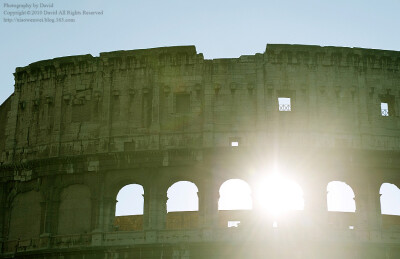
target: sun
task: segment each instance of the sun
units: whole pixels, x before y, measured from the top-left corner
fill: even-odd
[[[303,192],[301,188],[297,183],[278,173],[274,173],[269,176],[257,181],[258,184],[254,186],[254,191],[252,191],[249,185],[245,181],[238,179],[231,179],[225,182],[220,188],[219,210],[249,210],[253,209],[253,205],[255,205],[256,210],[263,213],[267,213],[276,218],[284,212],[294,210],[303,210],[304,208]]]
[[[304,208],[303,192],[300,186],[295,182],[289,179],[278,173],[274,173],[269,176],[259,181],[256,198],[260,209],[264,212],[271,214],[275,217],[277,217],[281,214],[287,211],[294,210],[303,210]]]

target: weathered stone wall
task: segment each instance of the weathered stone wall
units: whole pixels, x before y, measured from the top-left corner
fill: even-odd
[[[58,58],[34,63],[15,71],[15,92],[0,108],[0,240],[4,257],[40,256],[46,252],[45,258],[78,255],[97,258],[116,258],[145,255],[149,258],[236,258],[253,257],[321,258],[328,251],[340,251],[330,257],[359,258],[398,258],[400,239],[396,220],[382,222],[379,189],[384,182],[400,185],[400,87],[400,52],[347,48],[273,44],[267,46],[265,53],[228,59],[205,60],[192,46],[101,53],[99,57],[88,55]],[[224,181],[234,178],[244,179],[251,187],[275,164],[279,164],[281,171],[298,182],[304,190],[305,210],[282,220],[280,231],[272,230],[270,218],[259,219],[256,213],[218,213],[219,188]],[[115,231],[115,208],[117,192],[124,186],[133,182],[144,187],[144,214],[139,218],[143,231]],[[199,211],[193,215],[196,227],[178,227],[190,214],[166,214],[167,190],[176,181],[191,181],[198,187]],[[345,181],[354,189],[357,210],[354,214],[326,213],[326,185],[333,180]],[[278,111],[278,97],[291,97],[291,112]],[[243,227],[236,230],[223,228],[226,220],[242,219]],[[381,116],[380,102],[389,103],[389,116]],[[253,254],[240,250],[238,244],[244,244]],[[232,141],[239,141],[239,147],[230,147]],[[355,226],[354,232],[348,229],[348,225]],[[270,251],[264,251],[266,243]]]
[[[6,135],[5,136],[6,129],[7,124],[8,126],[8,113],[10,112],[11,104],[11,100],[12,96],[9,97],[9,98],[0,105],[0,150],[2,150],[2,154],[0,156],[5,156],[5,152],[3,152],[5,149],[5,141]],[[0,161],[2,161],[6,160],[6,158],[4,158]]]
[[[400,146],[398,121],[399,101],[399,72],[400,57],[398,52],[330,47],[283,45],[269,45],[265,53],[229,59],[206,60],[191,46],[101,53],[99,58],[88,55],[60,58],[34,63],[24,68],[17,68],[15,75],[16,80],[13,108],[6,133],[6,143],[1,161],[6,162],[82,154],[139,150],[161,150],[180,147],[203,147],[226,146],[231,136],[241,138],[244,145],[253,145],[262,139],[268,142],[275,138],[277,133],[289,144],[299,144],[299,140],[313,146],[348,147],[369,149],[398,150]],[[278,112],[278,96],[292,97],[292,113]],[[383,118],[380,114],[380,104],[381,100],[390,100],[391,116]],[[178,98],[187,98],[188,106],[185,111],[176,111]],[[14,154],[7,158],[5,152]]]
[[[19,238],[23,237],[24,239],[35,238],[41,234],[41,230],[40,226],[41,222],[41,204],[42,200],[40,192],[34,191],[28,191],[30,192],[20,193],[14,198],[12,203],[10,220],[9,237],[10,240]]]
[[[71,185],[62,190],[60,197],[59,215],[58,222],[58,229],[57,233],[60,235],[84,233],[90,232],[92,230],[91,223],[91,199],[90,190],[87,186],[83,185]]]

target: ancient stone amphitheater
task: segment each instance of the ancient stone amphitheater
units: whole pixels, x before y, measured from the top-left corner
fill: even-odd
[[[101,53],[99,57],[88,55],[65,57],[40,61],[15,70],[15,92],[0,106],[0,258],[400,258],[400,216],[381,214],[380,188],[383,183],[400,184],[400,52],[353,48],[268,44],[264,53],[233,58],[207,60],[192,46],[173,47]],[[219,188],[228,179],[243,179],[252,188],[278,164],[282,174],[295,180],[303,190],[304,210],[287,211],[274,226],[272,217],[260,211],[258,202],[253,204],[253,210],[218,210]],[[199,211],[166,213],[167,189],[178,181],[188,181],[197,185]],[[132,183],[144,186],[143,215],[115,217],[116,197],[121,188]],[[356,212],[327,211],[327,184],[333,181],[343,181],[351,187],[355,195]],[[227,228],[227,221],[241,221],[239,227]]]

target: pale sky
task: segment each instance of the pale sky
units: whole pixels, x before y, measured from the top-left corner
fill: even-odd
[[[337,0],[333,1],[311,0],[277,0],[243,1],[231,0],[227,1],[205,0],[200,1],[178,0],[141,0],[118,0],[114,1],[98,0],[53,0],[41,2],[54,4],[53,10],[88,10],[92,11],[103,10],[103,16],[74,16],[76,23],[12,23],[4,22],[4,18],[11,18],[3,12],[11,10],[4,7],[4,3],[41,3],[37,1],[0,0],[1,5],[0,78],[0,104],[13,92],[13,73],[16,67],[21,67],[40,60],[72,55],[90,54],[97,56],[102,52],[180,45],[195,45],[199,53],[203,53],[206,58],[228,58],[248,54],[263,53],[267,43],[306,44],[315,45],[356,47],[395,50],[400,50],[400,34],[398,30],[400,23],[400,0],[390,0],[371,1],[365,0]]]

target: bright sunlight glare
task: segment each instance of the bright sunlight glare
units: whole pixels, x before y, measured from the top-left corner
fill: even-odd
[[[304,210],[304,205],[303,192],[300,186],[296,183],[288,179],[277,173],[276,173],[260,181],[254,194],[254,197],[261,210],[271,214],[275,217],[286,211],[293,210]],[[253,208],[252,194],[250,186],[245,181],[238,179],[232,179],[225,182],[221,186],[220,191],[219,210],[249,210]]]
[[[230,179],[223,183],[220,188],[220,196],[218,208],[220,210],[252,210],[252,204],[251,189],[249,185],[245,181],[238,179]]]
[[[288,179],[277,173],[275,173],[260,182],[258,188],[257,195],[258,203],[261,209],[266,212],[271,214],[276,217],[282,213],[286,211],[293,210],[304,210],[304,205],[303,192],[300,186],[296,183]]]
[[[351,187],[343,182],[337,181],[333,181],[328,184],[327,189],[327,203],[328,211],[351,212],[356,212],[356,206],[354,198],[355,196],[353,191]]]

